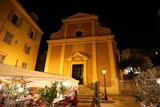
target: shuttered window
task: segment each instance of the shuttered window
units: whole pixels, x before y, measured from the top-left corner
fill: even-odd
[[[27,63],[23,62],[22,63],[22,68],[26,69],[25,68],[27,67]]]
[[[24,51],[26,54],[30,54],[31,46],[28,46],[26,43],[24,46]]]
[[[23,18],[21,17],[19,17],[21,16],[14,11],[16,10],[11,9],[10,14],[9,12],[8,18],[11,22],[12,23],[18,27],[22,27],[21,26],[23,22]]]
[[[0,53],[0,63],[3,63],[6,57],[6,55]]]
[[[35,31],[31,28],[29,28],[28,35],[32,40],[36,41],[36,36],[37,38]]]
[[[13,35],[7,31],[5,36],[3,40],[4,42],[10,45],[13,38]]]

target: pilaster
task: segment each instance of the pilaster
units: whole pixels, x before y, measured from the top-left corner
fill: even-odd
[[[46,59],[44,72],[49,72],[49,68],[47,67],[49,67],[49,63],[51,54],[51,45],[50,44],[48,45],[47,58]]]
[[[92,51],[93,49],[92,54],[93,58],[92,56],[93,60],[93,75],[92,82],[96,82],[98,80],[97,75],[97,63],[96,50],[96,42],[93,42],[92,45]]]

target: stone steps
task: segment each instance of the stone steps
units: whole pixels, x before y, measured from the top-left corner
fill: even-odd
[[[93,97],[94,93],[94,90],[91,89],[82,85],[79,85],[78,90],[79,94],[78,92],[78,103],[90,103],[91,105]],[[102,93],[99,93],[100,98],[100,102],[103,103],[111,103],[114,101],[110,100],[107,101],[102,98],[104,97]]]
[[[79,94],[78,92],[78,103],[91,103],[92,101],[93,96],[94,94],[94,90],[91,89],[82,85],[79,85],[78,90]]]

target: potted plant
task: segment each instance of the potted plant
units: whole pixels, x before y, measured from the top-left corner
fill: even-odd
[[[61,94],[65,91],[66,87],[61,83],[63,82],[54,81],[56,82],[51,83],[51,86],[45,86],[44,88],[40,88],[38,91],[40,98],[44,101],[47,106],[48,107],[53,107],[52,102],[53,104],[54,99],[57,98],[57,93]]]
[[[57,95],[57,86],[58,82],[57,81],[53,83],[52,82],[50,87],[46,85],[44,88],[40,88],[38,91],[38,93],[40,97],[45,103],[47,106],[48,107],[53,107],[52,103],[55,97],[56,99]]]

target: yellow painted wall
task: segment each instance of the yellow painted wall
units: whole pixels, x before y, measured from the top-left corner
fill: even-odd
[[[109,54],[108,49],[108,43],[106,42],[99,42],[96,44],[97,48],[97,52],[96,50],[97,54],[97,63],[98,75],[97,73],[99,81],[100,85],[100,86],[104,86],[104,81],[103,83],[104,79],[103,77],[102,70],[103,68],[106,69],[107,73],[106,71],[106,80],[107,86],[111,86],[111,80],[110,82],[111,78],[111,74],[110,71],[111,73],[110,67],[109,56],[108,52]]]
[[[62,46],[60,45],[56,45],[58,46],[52,46],[52,49],[49,63],[50,64],[49,68],[49,72],[52,73],[58,74],[59,72],[60,67],[59,69],[60,65],[60,61],[61,57]]]
[[[68,26],[67,30],[68,28],[67,33],[67,38],[77,38],[75,34],[77,30],[78,32],[80,29],[83,33],[84,32],[83,38],[84,37],[86,37],[91,36],[92,28],[91,30],[92,23],[91,22],[87,22],[83,23],[79,24],[81,23],[69,24],[68,24],[67,28]]]
[[[64,70],[63,74],[66,75],[70,76],[69,75],[69,71],[70,73],[69,69],[69,65],[70,67],[69,62],[67,59],[67,57],[68,59],[71,54],[73,46],[72,44],[67,44],[69,45],[65,45],[65,49],[64,62],[64,68],[63,72]]]
[[[88,57],[87,64],[87,71],[86,69],[87,73],[87,83],[90,84],[92,83],[93,71],[93,69],[92,64],[93,66],[92,57],[93,57],[92,54],[92,44],[90,43],[86,43],[85,45],[85,49]]]
[[[29,15],[20,4],[15,1],[17,0],[0,0],[0,53],[4,53],[7,55],[5,60],[4,63],[5,64],[11,65],[14,66],[16,65],[16,62],[18,67],[22,67],[22,62],[28,63],[26,69],[29,69],[34,70],[35,68],[40,43],[43,32],[31,18]],[[23,22],[21,26],[22,27],[18,27],[12,23],[10,21],[8,18],[9,12],[10,14],[11,9],[14,9],[17,14],[21,17],[23,18]],[[32,28],[38,33],[36,41],[31,40],[27,35],[30,27]],[[10,46],[8,43],[3,42],[4,36],[5,38],[6,31],[10,32],[13,36],[13,38]],[[31,46],[30,54],[29,55],[24,53],[23,51],[25,43],[26,43],[30,46]],[[18,60],[18,63],[17,61]]]

